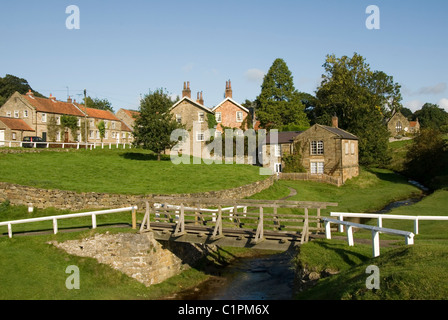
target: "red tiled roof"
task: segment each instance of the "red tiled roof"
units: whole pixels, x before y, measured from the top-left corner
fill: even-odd
[[[106,110],[102,110],[93,108],[85,108],[84,105],[79,105],[79,107],[82,111],[87,113],[88,117],[90,117],[100,119],[115,121],[121,121],[111,112]]]
[[[409,124],[410,122],[410,127],[416,127],[417,123],[417,121],[410,121]]]
[[[28,95],[22,95],[26,100],[29,103],[39,112],[52,113],[68,115],[81,116],[85,116],[76,106],[71,103],[59,101],[55,99],[51,99],[35,97],[31,97]]]
[[[128,126],[122,121],[121,122],[121,131],[123,131],[132,132],[131,128]]]
[[[140,112],[132,110],[122,109],[127,115],[134,119],[141,114],[140,113]]]
[[[3,124],[12,130],[29,131],[34,131],[26,122],[21,119],[12,118],[6,117],[0,117],[0,121],[4,123]]]

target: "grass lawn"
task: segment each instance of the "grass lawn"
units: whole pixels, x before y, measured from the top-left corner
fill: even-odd
[[[176,165],[171,162],[169,157],[165,157],[159,163],[151,152],[133,149],[123,150],[96,149],[65,152],[58,152],[44,151],[40,153],[14,154],[0,154],[0,181],[47,189],[57,189],[81,192],[90,192],[128,194],[141,194],[160,193],[164,194],[185,193],[192,193],[227,189],[244,185],[267,178],[259,174],[259,168],[251,165],[223,164],[200,165],[194,164],[182,164]]]

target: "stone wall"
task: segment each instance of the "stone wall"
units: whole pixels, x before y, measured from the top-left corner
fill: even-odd
[[[248,197],[272,186],[276,178],[275,176],[270,176],[269,178],[243,186],[235,188],[217,191],[212,191],[200,193],[167,195],[159,194],[137,195],[111,194],[88,192],[90,193],[80,193],[72,191],[52,190],[42,189],[3,182],[0,182],[0,203],[8,199],[12,205],[27,205],[30,203],[36,208],[47,208],[51,207],[59,209],[67,209],[73,211],[96,209],[110,209],[137,205],[140,209],[144,209],[146,200],[152,203],[155,196],[167,196],[189,198],[240,199]]]
[[[209,251],[209,247],[185,243],[160,242],[155,240],[151,232],[139,234],[130,233],[108,234],[96,234],[92,237],[79,240],[71,240],[60,243],[53,241],[50,243],[72,255],[94,258],[100,263],[106,264],[119,271],[133,278],[147,286],[160,283],[169,278],[176,275],[189,268]]]

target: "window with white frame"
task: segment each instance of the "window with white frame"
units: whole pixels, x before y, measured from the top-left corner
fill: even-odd
[[[81,118],[78,118],[78,124],[77,122],[78,127],[81,127]]]
[[[12,140],[16,140],[17,138],[17,136],[16,132],[12,132]]]
[[[93,139],[94,137],[94,131],[93,130],[89,130],[89,138]]]
[[[351,154],[354,155],[355,153],[355,144],[353,141],[351,144]]]
[[[16,110],[14,112],[14,118],[19,118],[19,112],[20,111]]]
[[[324,162],[311,162],[310,165],[310,173],[313,174],[323,174],[324,172]]]
[[[204,112],[198,112],[198,120],[199,122],[203,122],[205,121],[205,117]]]
[[[216,122],[221,123],[222,119],[222,113],[220,112],[216,112],[215,115]]]
[[[349,142],[346,142],[345,145],[345,154],[348,155],[349,153]]]
[[[41,121],[44,123],[48,122],[47,121],[47,115],[44,113],[42,113],[41,117]]]
[[[100,139],[100,134],[98,130],[96,130],[96,139]]]
[[[323,155],[324,153],[324,145],[323,141],[311,141],[311,145],[310,150],[311,148],[311,155]]]
[[[237,111],[236,114],[236,121],[238,122],[242,122],[243,120],[243,112],[241,111]]]
[[[61,125],[61,117],[60,116],[56,116],[56,121],[57,125]]]
[[[7,111],[6,113],[6,117],[11,117],[11,111]]]
[[[111,124],[112,129],[116,129],[116,125],[115,122],[112,122],[112,126]]]
[[[28,118],[28,110],[24,110],[23,112],[24,116],[24,118]]]
[[[201,142],[199,141],[204,141],[205,139],[204,133],[202,132],[197,132],[196,137],[196,141]]]
[[[176,114],[176,119],[177,123],[181,124],[182,122],[182,118],[181,114]]]
[[[399,121],[397,121],[396,124],[396,132],[398,133],[402,131],[402,123]]]
[[[59,130],[56,135],[56,141],[59,141],[57,142],[61,141],[61,133]]]

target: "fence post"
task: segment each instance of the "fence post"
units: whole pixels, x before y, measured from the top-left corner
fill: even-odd
[[[382,225],[382,217],[380,216],[378,216],[378,227],[380,227],[381,229]]]
[[[136,227],[136,211],[135,207],[133,207],[132,212],[132,229],[134,229],[135,231]]]
[[[325,231],[326,239],[331,239],[331,224],[330,222],[325,220],[324,223]]]
[[[380,248],[379,235],[379,231],[373,230],[372,231],[372,241],[373,253],[373,257],[378,257],[380,254]]]
[[[345,227],[347,228],[347,237],[348,245],[350,246],[354,246],[353,233],[353,228],[354,227],[350,226]]]
[[[57,219],[55,218],[53,218],[53,228],[54,234],[57,234],[58,232],[58,228]]]
[[[344,232],[344,226],[341,224],[339,224],[339,232],[342,232],[340,233]],[[342,214],[341,216],[340,214],[339,219],[340,221],[344,221]]]
[[[96,229],[97,226],[96,221],[96,216],[93,212],[92,214],[92,228],[95,229]]]
[[[8,234],[9,238],[12,238],[12,226],[10,222],[8,225]]]
[[[419,220],[417,216],[414,221],[414,232],[417,236],[419,233]]]
[[[215,240],[222,237],[222,208],[220,204],[218,207],[218,215],[213,233],[211,239],[214,240]]]

